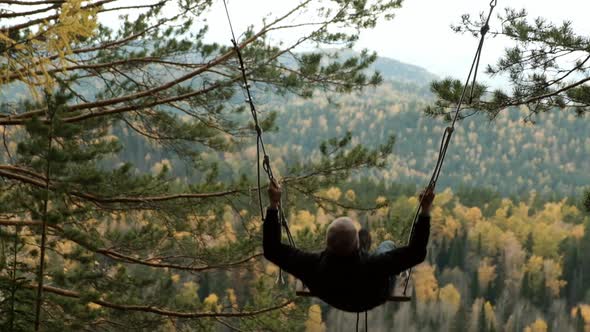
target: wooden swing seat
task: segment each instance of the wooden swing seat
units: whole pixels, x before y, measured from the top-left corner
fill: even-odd
[[[392,295],[387,298],[388,303],[389,302],[407,302],[411,301],[411,297],[409,296],[398,296]],[[297,290],[295,295],[302,297],[315,297],[315,295],[310,292],[311,291],[305,290]]]
[[[317,297],[311,292],[298,280],[296,283],[296,296],[305,297]],[[400,296],[392,294],[387,298],[386,302],[410,302],[412,298],[410,297],[412,296],[404,296],[402,295]],[[394,287],[393,293],[399,292],[403,292],[402,290],[396,282],[396,287]]]

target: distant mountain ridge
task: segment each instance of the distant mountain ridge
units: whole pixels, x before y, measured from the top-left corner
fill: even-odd
[[[439,79],[438,76],[419,66],[402,62],[392,58],[378,56],[376,61],[368,68],[372,71],[377,71],[382,75],[385,80],[403,83],[415,84],[419,86],[425,86],[430,84],[434,80]],[[326,50],[332,52],[337,51],[343,59],[360,54],[358,52],[348,49],[342,49],[338,50]]]
[[[419,85],[427,85],[434,80],[440,78],[426,69],[418,66],[401,62],[397,60],[385,57],[379,57],[371,67],[373,69],[378,70],[386,80],[393,81],[413,83]]]
[[[286,166],[297,157],[305,160],[318,154],[318,147],[322,141],[352,132],[354,143],[373,147],[384,143],[389,135],[396,135],[396,143],[389,169],[368,174],[375,182],[424,184],[434,164],[440,138],[447,124],[440,119],[432,119],[422,113],[423,108],[434,100],[428,84],[438,77],[421,67],[380,56],[370,67],[368,71],[379,71],[385,80],[380,86],[349,94],[340,95],[319,93],[310,99],[303,99],[293,96],[272,95],[260,90],[255,91],[255,99],[263,117],[270,111],[276,111],[279,131],[266,133],[273,156],[281,158]],[[440,188],[462,185],[490,188],[504,195],[519,195],[534,190],[543,195],[576,196],[590,184],[590,164],[587,159],[590,154],[590,121],[562,111],[555,111],[539,116],[537,126],[523,125],[521,119],[523,113],[517,109],[506,110],[495,122],[475,116],[459,123],[452,142],[439,184]],[[154,165],[143,160],[147,153],[151,153],[154,161],[173,157],[164,149],[153,149],[143,142],[127,138],[123,159],[149,169]],[[252,159],[237,150],[224,170],[229,176],[250,168]],[[345,49],[341,53],[342,59],[355,53]],[[11,92],[13,98],[23,97],[14,91],[5,91],[5,96]]]
[[[392,133],[396,138],[396,145],[390,163],[391,167],[382,172],[372,172],[371,177],[376,181],[420,184],[427,180],[437,156],[440,139],[448,123],[439,118],[434,119],[425,115],[422,110],[435,99],[429,88],[429,84],[437,76],[420,67],[381,57],[369,68],[381,72],[385,80],[381,86],[346,95],[330,95],[331,103],[326,101],[326,94],[319,94],[311,99],[289,98],[285,101],[260,106],[278,112],[277,124],[280,130],[268,140],[284,146],[279,155],[299,156],[304,158],[317,152],[318,145],[322,141],[352,131],[353,142],[371,146],[382,144]],[[551,197],[576,196],[581,194],[583,188],[590,185],[590,164],[587,159],[590,152],[590,122],[567,111],[556,110],[537,116],[537,125],[524,124],[522,120],[527,111],[514,108],[506,110],[493,122],[483,116],[474,116],[458,123],[439,183],[440,187],[474,186],[488,188],[505,195],[522,195],[533,190],[542,195]]]

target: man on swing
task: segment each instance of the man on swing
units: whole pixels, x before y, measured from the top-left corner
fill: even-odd
[[[430,211],[435,195],[432,189],[426,189],[420,194],[421,212],[408,246],[396,248],[392,241],[386,241],[380,244],[375,253],[367,253],[370,246],[370,235],[364,230],[357,232],[351,219],[346,217],[336,218],[328,227],[326,238],[326,249],[319,253],[306,252],[285,244],[281,243],[281,227],[278,216],[278,210],[281,198],[281,188],[275,183],[270,183],[268,193],[270,203],[263,226],[263,248],[265,258],[302,281],[313,294],[332,306],[345,311],[356,312],[366,311],[384,303],[390,295],[395,285],[395,276],[425,260],[430,228]]]

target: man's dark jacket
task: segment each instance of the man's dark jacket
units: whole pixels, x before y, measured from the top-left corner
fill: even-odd
[[[288,245],[281,243],[281,232],[277,209],[268,208],[263,227],[263,248],[265,258],[302,281],[313,294],[332,306],[342,310],[353,312],[362,312],[373,308],[387,301],[390,278],[424,261],[430,230],[430,216],[420,216],[409,244],[405,247],[401,247],[383,254],[368,254],[360,251],[348,256],[338,256],[325,251],[318,253],[311,253],[302,251]]]

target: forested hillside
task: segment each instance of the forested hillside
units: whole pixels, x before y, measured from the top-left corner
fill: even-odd
[[[347,215],[370,230],[374,246],[387,238],[403,244],[408,235],[420,187],[426,184],[446,124],[440,119],[427,117],[422,110],[435,100],[427,83],[436,78],[427,71],[367,52],[332,54],[336,45],[353,48],[361,32],[393,17],[403,1],[302,1],[258,21],[239,34],[234,46],[207,41],[209,14],[220,1],[182,0],[145,1],[134,5],[122,0],[8,1],[0,7],[0,273],[0,331],[350,331],[356,317],[330,308],[314,299],[296,297],[293,277],[281,286],[278,268],[263,258],[261,240],[266,178],[257,179],[257,134],[263,133],[269,165],[284,187],[283,206],[297,245],[304,250],[322,250],[328,224],[337,216]],[[582,190],[589,182],[587,121],[556,110],[536,116],[537,126],[522,125],[521,110],[509,108],[493,122],[475,115],[460,123],[437,189],[427,260],[412,275],[410,303],[385,305],[369,313],[371,331],[590,331],[589,197],[583,203]],[[257,111],[243,102],[243,91],[251,87]],[[315,52],[299,53],[299,45],[317,45]],[[574,90],[573,101],[585,101],[585,91]],[[282,42],[276,32],[296,35],[296,39]],[[235,54],[239,53],[247,68],[241,68]]]
[[[553,112],[538,117],[535,125],[523,123],[523,112],[515,109],[492,122],[482,117],[468,117],[458,128],[440,184],[433,219],[432,238],[427,262],[417,268],[413,278],[413,302],[409,304],[389,304],[370,313],[371,330],[470,331],[587,331],[590,325],[590,263],[584,253],[588,251],[590,218],[581,205],[582,189],[590,183],[590,164],[586,162],[590,147],[588,121],[567,113]],[[382,145],[391,134],[395,136],[394,152],[388,159],[386,169],[356,172],[345,182],[318,190],[316,199],[303,198],[301,188],[285,185],[289,194],[286,207],[299,244],[308,249],[321,250],[323,233],[331,218],[345,213],[370,226],[375,240],[392,239],[404,243],[416,203],[414,192],[427,181],[445,124],[442,120],[426,117],[420,110],[432,100],[426,84],[406,83],[389,79],[379,87],[349,96],[334,96],[318,95],[309,100],[291,97],[285,100],[260,93],[256,95],[265,116],[276,116],[276,129],[266,135],[272,160],[281,175],[289,178],[291,171],[303,164],[321,159],[321,143],[334,137],[342,137],[351,131],[350,144]],[[191,175],[183,173],[181,160],[166,159],[166,150],[128,143],[122,158],[133,158],[142,169],[158,171],[166,164],[176,175],[189,180]],[[306,331],[346,331],[354,322],[355,316],[331,309],[320,302],[312,301],[305,326]],[[255,146],[245,141],[241,149],[209,157],[219,163],[219,171],[230,179],[254,175]],[[203,299],[207,294],[224,292],[225,282],[211,284],[208,276],[200,289]],[[373,207],[386,202],[390,204],[367,213],[346,207]],[[266,262],[261,268],[272,274],[278,271]]]
[[[278,97],[255,90],[255,98],[264,116],[276,117],[276,133],[268,133],[272,154],[284,171],[291,160],[304,160],[318,154],[318,148],[322,141],[352,133],[352,142],[368,145],[383,144],[391,135],[395,136],[395,148],[387,170],[370,174],[375,181],[411,183],[424,182],[434,164],[438,151],[441,136],[447,124],[441,119],[424,116],[422,110],[434,101],[428,85],[435,77],[424,69],[385,58],[378,58],[371,68],[380,72],[386,80],[381,86],[350,95],[318,94],[309,100],[292,96]],[[460,123],[455,133],[440,183],[441,188],[461,186],[476,187],[494,190],[504,195],[522,196],[533,190],[544,196],[559,197],[580,195],[583,187],[590,183],[590,163],[586,162],[590,151],[590,121],[571,112],[557,111],[536,115],[533,122],[525,122],[528,113],[518,108],[512,108],[492,121],[482,115],[468,117]],[[237,168],[248,168],[247,162],[253,159],[253,148],[246,145],[243,157],[232,157],[231,174]],[[132,146],[129,153],[143,154]],[[235,119],[248,123],[246,115]],[[354,53],[344,52],[343,58]],[[464,114],[470,114],[471,110],[463,110]],[[158,162],[158,157],[150,162]]]
[[[587,331],[590,325],[589,308],[590,285],[587,278],[590,267],[585,253],[588,249],[590,218],[587,213],[563,201],[539,203],[534,196],[523,202],[504,199],[493,200],[493,208],[483,199],[473,205],[464,203],[473,200],[473,194],[457,195],[448,190],[439,194],[435,202],[432,235],[427,261],[416,268],[413,277],[412,303],[406,304],[389,304],[368,313],[372,331],[388,331],[392,330],[415,331]],[[374,217],[368,217],[374,239],[388,238],[397,231],[396,224],[410,222],[407,218],[417,203],[415,196],[397,196],[391,208],[380,210]],[[346,331],[354,322],[356,316],[333,310],[318,302],[318,306],[310,308],[310,318],[316,310],[324,313],[325,327],[330,331]],[[304,224],[313,229],[330,221],[322,210],[308,212],[304,210],[291,217],[298,224]],[[346,195],[332,188],[332,195]],[[309,331],[323,331],[319,325]],[[355,197],[349,192],[345,192],[348,197]],[[349,214],[358,219],[358,214]]]
[[[534,190],[543,195],[571,196],[580,194],[580,188],[590,183],[590,164],[587,159],[590,154],[590,121],[570,113],[557,111],[539,115],[534,125],[523,121],[526,114],[518,109],[513,109],[491,122],[482,115],[467,118],[459,124],[454,136],[440,183],[441,188],[465,185],[491,189],[506,195],[522,195]],[[372,174],[375,181],[394,182],[424,183],[435,163],[442,134],[447,124],[443,120],[425,117],[420,111],[432,100],[424,86],[414,86],[393,82],[387,82],[379,87],[360,94],[336,98],[333,104],[326,103],[323,95],[307,101],[294,99],[282,106],[267,104],[265,108],[276,110],[280,114],[277,122],[281,130],[271,141],[276,144],[286,143],[274,156],[296,155],[311,156],[319,141],[350,131],[353,135],[353,141],[364,144],[377,144],[384,141],[390,135],[395,135],[396,145],[387,171]]]
[[[420,79],[431,77],[412,66],[400,64],[388,59],[379,59],[377,68],[389,74],[381,86],[346,96],[319,94],[308,100],[290,96],[278,98],[259,92],[254,95],[264,116],[274,119],[277,131],[267,133],[271,156],[284,174],[290,163],[311,160],[319,155],[318,147],[324,141],[351,133],[353,144],[375,145],[384,144],[391,135],[395,137],[394,154],[389,158],[387,169],[368,174],[374,182],[393,183],[425,183],[435,163],[442,133],[447,125],[442,119],[426,117],[421,111],[433,100],[428,87],[429,81],[415,82]],[[492,190],[506,196],[523,196],[533,190],[542,196],[555,198],[579,196],[590,181],[590,165],[587,161],[590,150],[590,121],[571,112],[557,111],[535,116],[535,123],[525,122],[526,112],[514,107],[493,121],[481,115],[471,116],[460,122],[454,135],[439,186],[443,188],[452,187],[475,187]],[[227,176],[235,176],[239,171],[250,172],[254,158],[254,145],[245,143],[241,152],[225,154],[221,159],[232,161],[226,167]],[[164,151],[155,151],[147,156],[135,147],[142,142],[129,142],[125,158],[132,160],[143,168],[167,158]],[[249,120],[246,116],[236,118],[246,124]],[[143,162],[138,156],[148,157]]]

